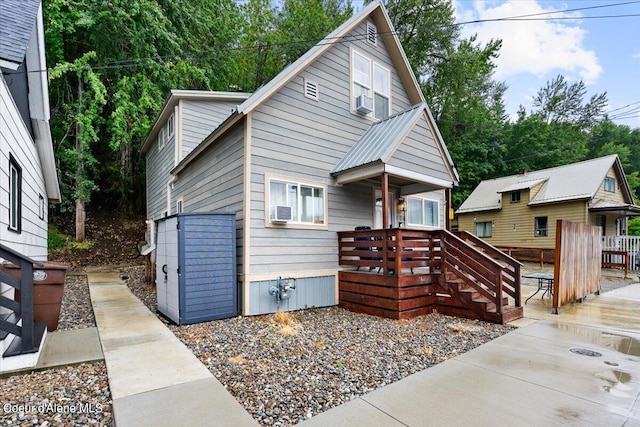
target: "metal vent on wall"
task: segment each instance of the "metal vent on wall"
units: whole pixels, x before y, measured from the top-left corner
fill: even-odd
[[[319,100],[318,99],[319,92],[317,83],[310,81],[305,80],[304,85],[304,92],[305,96],[315,100]]]
[[[367,39],[371,44],[376,45],[377,45],[377,29],[375,25],[371,23],[367,23]]]

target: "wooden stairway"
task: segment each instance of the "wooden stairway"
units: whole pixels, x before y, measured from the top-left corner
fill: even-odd
[[[523,317],[523,308],[512,305],[509,305],[509,300],[508,296],[502,296],[502,306],[499,311],[496,303],[479,292],[476,287],[471,286],[469,281],[452,273],[448,272],[445,276],[442,288],[451,299],[459,304],[459,307],[450,302],[446,305],[439,304],[438,311],[447,314],[449,307],[455,306],[454,315],[497,323],[503,324],[519,318]]]

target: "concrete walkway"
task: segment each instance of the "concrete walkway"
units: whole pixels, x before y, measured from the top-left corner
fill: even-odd
[[[635,284],[598,296],[589,297],[583,304],[574,304],[561,308],[559,316],[551,314],[549,299],[532,298],[525,308],[526,317],[519,322],[527,325],[464,354],[375,391],[303,422],[300,426],[480,426],[493,425],[538,426],[640,426],[640,284]],[[536,289],[528,286],[528,296]],[[529,314],[544,320],[530,319]]]
[[[526,318],[519,321],[521,328],[468,352],[302,422],[305,427],[322,426],[484,426],[488,425],[545,426],[640,426],[640,284],[635,284],[561,308],[559,316],[551,314],[549,298],[532,298],[524,309]],[[89,273],[89,286],[100,339],[108,371],[116,426],[257,426],[256,422],[199,361],[129,290],[115,274]],[[523,289],[525,298],[537,289],[526,285]]]
[[[89,273],[88,278],[91,299],[108,374],[109,383],[113,401],[114,420],[117,427],[208,426],[254,426],[259,425],[212,375],[209,371],[169,329],[136,298],[116,274],[100,273]]]

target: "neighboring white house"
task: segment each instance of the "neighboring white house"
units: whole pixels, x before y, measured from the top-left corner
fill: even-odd
[[[45,55],[43,13],[40,0],[1,0],[0,5],[0,244],[24,256],[41,261],[47,259],[48,202],[60,202],[60,191],[57,177],[49,119],[50,114]],[[12,300],[14,296],[13,289],[0,282],[0,295]],[[0,358],[4,350],[5,333],[0,327]],[[0,316],[8,314],[4,303],[0,308]],[[9,363],[1,360],[3,370]]]

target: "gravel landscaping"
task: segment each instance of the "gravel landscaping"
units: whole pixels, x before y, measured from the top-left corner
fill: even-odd
[[[94,426],[112,426],[112,405],[105,362],[96,362],[13,375],[1,380],[0,395],[0,426],[63,426],[67,427]],[[90,300],[87,280],[85,275],[68,275],[65,282],[65,287],[60,318],[58,326],[58,330],[72,330],[96,326]]]
[[[239,317],[179,327],[168,323],[160,316],[177,337],[205,364],[214,375],[261,425],[289,426],[376,389],[465,352],[510,331],[512,327],[434,314],[405,321],[398,321],[354,313],[335,307],[329,307],[251,317]],[[143,301],[152,312],[156,313],[156,299],[155,290],[141,281],[143,270],[129,269],[123,272],[123,277],[136,296]]]
[[[434,314],[405,321],[395,321],[351,312],[334,307],[271,315],[235,318],[179,327],[171,324],[164,317],[158,316],[194,353],[261,425],[289,426],[376,389],[465,352],[510,331],[510,327]],[[105,364],[100,362],[3,377],[0,392],[0,425],[79,426],[89,425],[108,426],[112,424],[111,401]],[[66,283],[59,329],[69,330],[95,326],[86,277],[82,275],[68,275]],[[156,313],[155,288],[143,283],[144,267],[121,267],[118,272],[131,290],[152,312]],[[608,276],[603,278],[603,292],[632,283],[629,279]]]

